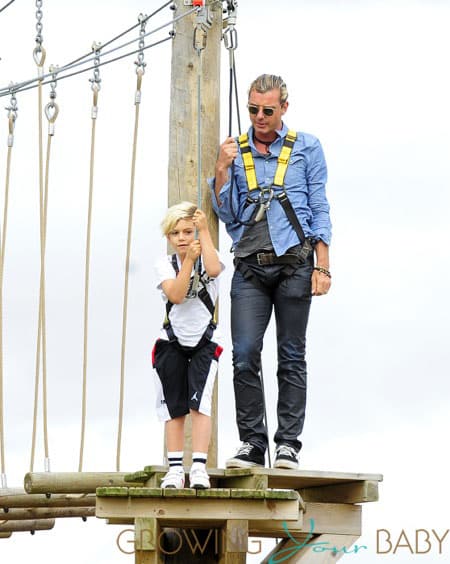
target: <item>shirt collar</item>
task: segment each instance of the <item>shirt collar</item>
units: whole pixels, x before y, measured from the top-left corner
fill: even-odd
[[[282,122],[282,128],[280,129],[276,129],[275,131],[277,134],[279,139],[284,139],[286,136],[289,130],[287,126],[286,126],[284,122]],[[256,150],[254,143],[253,137],[254,133],[254,129],[251,125],[248,132],[250,146]],[[278,140],[276,139],[273,141],[275,142]]]

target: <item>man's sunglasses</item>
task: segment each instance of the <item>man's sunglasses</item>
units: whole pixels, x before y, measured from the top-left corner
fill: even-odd
[[[274,113],[275,109],[271,107],[258,106],[256,105],[249,104],[247,105],[249,113],[253,115],[257,115],[259,111],[259,108],[262,108],[262,111],[265,116],[272,116]]]

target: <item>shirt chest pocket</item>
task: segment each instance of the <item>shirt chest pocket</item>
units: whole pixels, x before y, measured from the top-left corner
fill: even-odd
[[[292,155],[286,172],[284,185],[286,189],[291,189],[303,191],[306,191],[307,187],[306,163],[304,157],[301,155]]]

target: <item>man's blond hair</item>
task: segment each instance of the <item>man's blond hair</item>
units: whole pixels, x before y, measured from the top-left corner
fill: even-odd
[[[280,91],[280,105],[284,104],[287,100],[288,96],[288,92],[287,87],[284,81],[281,76],[274,75],[270,74],[262,74],[255,79],[250,86],[248,93],[250,97],[251,91],[255,91],[259,93],[265,93],[272,90],[277,89]]]
[[[194,214],[197,209],[197,206],[190,202],[184,201],[170,207],[161,223],[161,228],[163,235],[167,236],[175,227],[179,220],[185,219],[192,220]]]

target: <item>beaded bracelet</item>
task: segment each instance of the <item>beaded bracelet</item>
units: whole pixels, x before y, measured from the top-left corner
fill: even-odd
[[[330,278],[331,278],[331,274],[330,271],[324,268],[319,266],[315,266],[314,269],[324,274]]]

